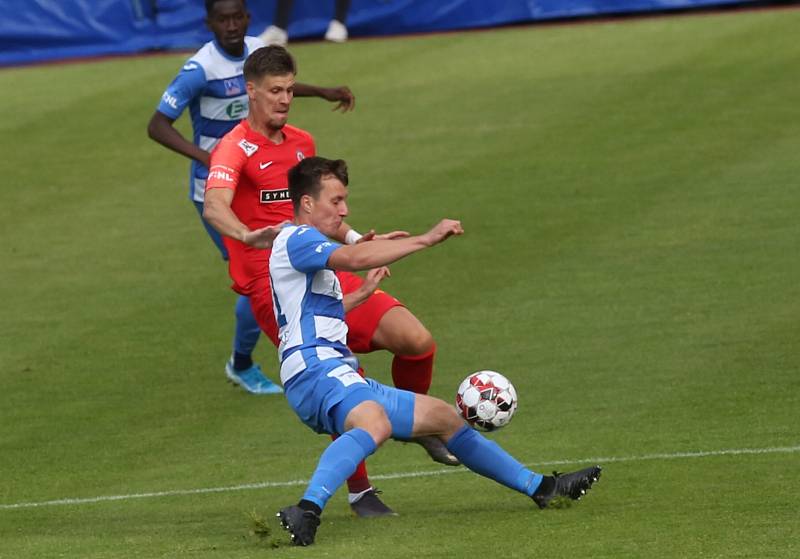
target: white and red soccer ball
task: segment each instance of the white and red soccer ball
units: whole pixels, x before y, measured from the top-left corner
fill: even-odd
[[[480,430],[489,431],[498,429],[509,423],[512,418],[517,407],[517,395],[514,387],[506,377],[495,371],[484,370],[470,374],[459,386],[456,396],[456,408],[459,414],[472,426]]]

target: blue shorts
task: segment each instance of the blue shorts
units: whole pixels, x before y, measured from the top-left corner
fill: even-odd
[[[391,423],[393,438],[404,439],[411,438],[413,424],[415,395],[411,392],[387,386],[370,379],[364,379],[346,363],[338,359],[326,359],[321,361],[311,360],[307,369],[290,379],[284,386],[286,396],[292,408],[303,422],[318,433],[341,434],[345,432],[344,425],[348,413],[359,404],[365,401],[375,401],[383,407]]]
[[[203,202],[192,201],[200,216],[202,223],[211,239],[217,248],[219,250],[223,260],[228,261],[228,253],[223,241],[221,234],[212,227],[203,217]]]

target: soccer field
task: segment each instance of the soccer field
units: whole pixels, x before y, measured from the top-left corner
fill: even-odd
[[[342,490],[329,502],[313,549],[293,549],[272,515],[298,499],[328,438],[314,434],[297,420],[282,397],[248,395],[226,384],[223,369],[230,350],[233,297],[226,272],[187,198],[187,161],[147,139],[144,127],[186,54],[0,70],[0,239],[0,558],[472,557],[799,557],[800,553],[800,411],[800,110],[798,80],[800,10],[778,10],[499,30],[329,44],[293,44],[300,82],[350,85],[358,98],[355,113],[340,115],[318,100],[296,99],[289,121],[314,133],[320,154],[349,161],[351,224],[357,229],[422,231],[442,217],[462,219],[466,235],[396,264],[384,288],[404,301],[433,332],[439,347],[432,394],[451,400],[462,377],[478,368],[499,370],[514,382],[521,402],[510,426],[490,436],[532,468],[546,473],[601,463],[604,476],[585,499],[571,507],[539,511],[529,500],[472,473],[433,464],[419,446],[390,442],[368,461],[373,480],[399,516],[366,521],[351,516]],[[371,376],[390,383],[388,354],[371,354],[362,360]],[[275,379],[274,349],[262,338],[256,357]],[[258,535],[250,516],[264,517],[273,534]]]

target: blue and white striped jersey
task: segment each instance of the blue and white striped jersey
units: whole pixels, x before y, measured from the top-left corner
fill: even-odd
[[[307,368],[306,361],[314,356],[320,359],[337,358],[350,354],[346,344],[347,331],[341,286],[333,270],[326,267],[330,254],[341,246],[327,238],[314,228],[307,225],[286,225],[274,241],[269,264],[275,315],[279,330],[279,355],[281,362],[281,382],[285,384],[291,378]]]
[[[193,142],[208,152],[248,113],[248,101],[243,74],[243,64],[249,53],[265,45],[260,38],[247,36],[245,40],[244,55],[235,59],[221,49],[215,41],[210,41],[188,59],[177,76],[166,89],[157,110],[172,119],[178,119],[188,105],[193,129]],[[196,161],[192,161],[190,172],[190,197],[193,201],[202,202],[204,197],[205,184],[209,169]]]

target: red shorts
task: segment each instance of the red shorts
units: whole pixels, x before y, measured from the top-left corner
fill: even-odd
[[[371,341],[381,319],[386,312],[396,306],[404,306],[401,302],[384,291],[378,289],[364,302],[345,314],[345,321],[348,327],[347,345],[355,353],[368,353],[372,351]],[[274,315],[272,295],[268,277],[257,283],[253,293],[250,297],[250,302],[257,321],[262,330],[272,341],[274,345],[278,347],[278,329]],[[363,283],[363,279],[358,275],[348,272],[336,272],[344,294],[350,293],[358,289]]]

